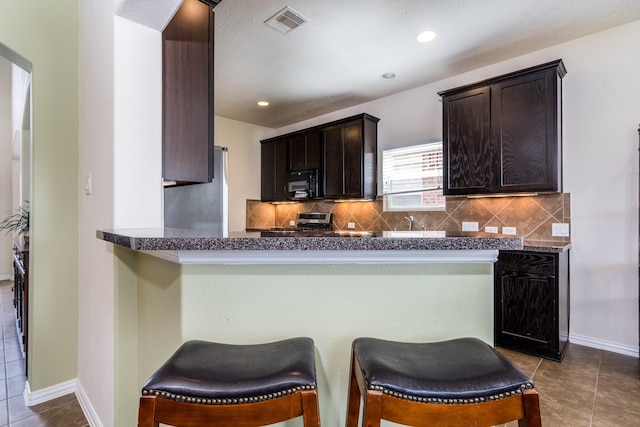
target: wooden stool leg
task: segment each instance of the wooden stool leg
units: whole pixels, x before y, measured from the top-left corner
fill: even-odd
[[[366,396],[363,411],[363,426],[368,427],[380,427],[381,423],[382,413],[382,392],[376,391],[372,391],[366,390]]]
[[[540,412],[539,399],[538,392],[534,389],[528,389],[523,392],[523,397],[525,418],[518,421],[519,427],[542,427]]]
[[[138,427],[157,427],[160,425],[154,421],[155,416],[156,400],[156,396],[142,396],[140,399],[139,410]]]
[[[320,427],[319,405],[318,403],[317,390],[313,389],[315,390],[310,390],[301,392],[302,400],[303,417],[304,427]]]
[[[350,371],[350,378],[348,392],[348,401],[346,419],[346,427],[357,427],[358,425],[361,398],[361,394],[355,372],[355,367],[352,359]]]

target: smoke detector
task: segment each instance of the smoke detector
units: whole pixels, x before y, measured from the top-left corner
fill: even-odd
[[[298,12],[287,6],[265,21],[265,24],[285,34],[298,27],[309,20]]]

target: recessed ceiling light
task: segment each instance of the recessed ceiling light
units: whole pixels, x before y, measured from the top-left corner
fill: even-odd
[[[416,40],[421,43],[424,43],[429,42],[435,39],[437,35],[435,31],[431,30],[427,30],[420,33],[416,36]]]
[[[267,101],[259,101],[258,100],[257,105],[263,107],[269,106],[269,102]]]
[[[388,72],[381,75],[381,77],[385,79],[392,79],[396,77],[396,74],[391,72]]]

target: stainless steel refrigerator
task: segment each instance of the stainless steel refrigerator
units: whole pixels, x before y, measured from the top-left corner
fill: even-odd
[[[224,237],[228,237],[228,149],[224,147],[214,146],[214,178],[211,183],[186,185],[187,186],[164,187],[164,227],[206,231],[208,235],[214,235]]]

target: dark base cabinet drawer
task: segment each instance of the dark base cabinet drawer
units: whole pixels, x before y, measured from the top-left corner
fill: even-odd
[[[558,253],[550,253],[519,251],[501,251],[494,269],[494,332],[495,345],[554,360],[561,361],[568,345],[569,327],[569,251]]]

